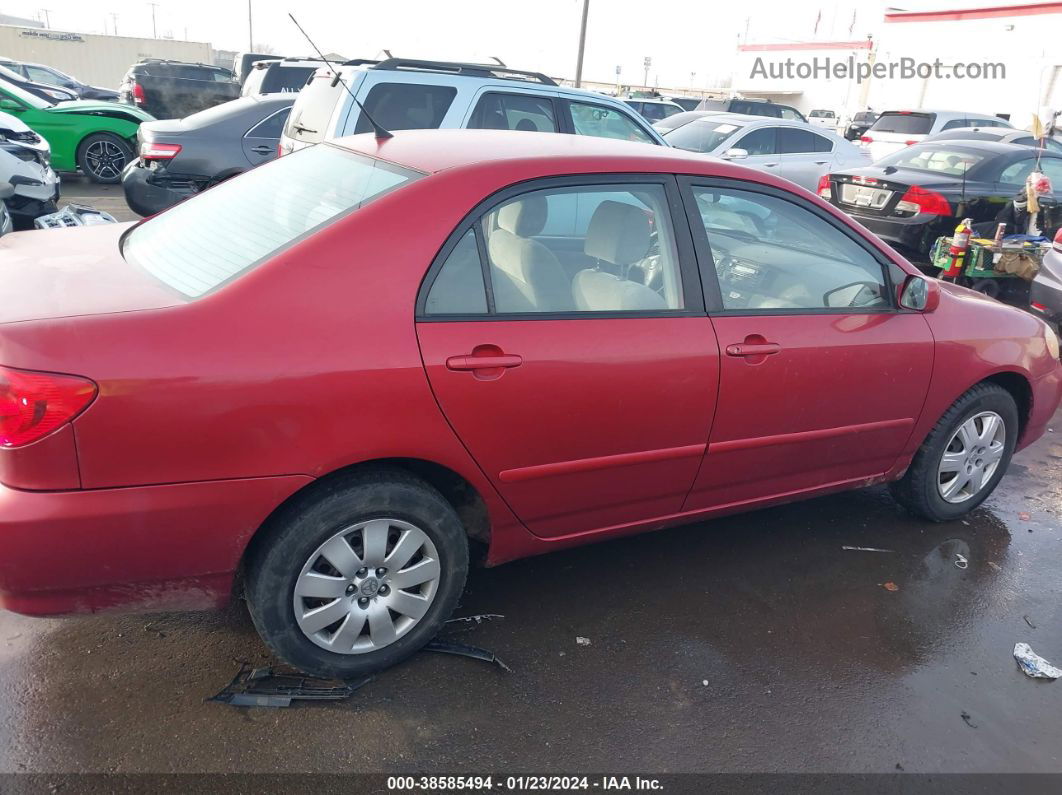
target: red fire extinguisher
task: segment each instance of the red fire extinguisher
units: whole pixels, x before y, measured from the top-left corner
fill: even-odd
[[[942,278],[954,279],[962,273],[965,257],[972,234],[972,219],[966,218],[956,228],[949,251],[951,262],[942,274]]]

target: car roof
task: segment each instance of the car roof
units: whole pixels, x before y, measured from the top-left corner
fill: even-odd
[[[465,166],[488,163],[498,167],[528,160],[555,160],[559,173],[589,173],[634,170],[667,173],[705,173],[706,157],[665,146],[589,136],[549,133],[456,129],[396,131],[390,139],[378,140],[370,133],[342,137],[331,141],[335,145],[426,173],[433,173]]]

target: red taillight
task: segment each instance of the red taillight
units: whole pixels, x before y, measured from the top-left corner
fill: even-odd
[[[1048,308],[1044,305],[1034,301],[1029,303],[1031,308],[1042,313],[1046,313]]]
[[[1057,231],[1053,241],[1053,248],[1055,251],[1062,252],[1062,227]]]
[[[860,142],[865,144],[869,144],[873,142],[873,137],[866,135],[860,136]]]
[[[171,159],[177,155],[182,149],[181,145],[177,144],[154,143],[149,141],[141,142],[140,149],[140,157],[144,160],[166,160]]]
[[[819,180],[816,191],[817,195],[828,201],[832,198],[832,194],[829,175],[825,174]]]
[[[910,146],[915,144],[919,142],[916,140],[912,139],[904,142],[906,146]]]
[[[132,96],[135,104],[143,104],[145,101],[145,94],[142,86],[138,83],[134,82],[132,86]]]
[[[911,211],[946,216],[952,215],[951,207],[944,196],[934,191],[925,189],[918,186],[911,186],[902,197],[896,208]],[[899,207],[904,203],[907,207]]]
[[[89,405],[97,393],[96,384],[87,379],[75,376],[11,369],[0,366],[0,448],[13,448],[29,444],[40,439],[73,419]]]

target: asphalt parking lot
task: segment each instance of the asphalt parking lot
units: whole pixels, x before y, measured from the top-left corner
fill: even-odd
[[[1018,670],[1012,657],[1014,642],[1025,641],[1054,664],[1062,663],[1062,410],[1044,438],[1017,456],[996,495],[966,520],[937,526],[909,517],[879,487],[526,560],[473,574],[458,615],[503,615],[455,638],[494,650],[514,672],[461,658],[424,652],[334,705],[247,710],[204,701],[232,678],[242,660],[261,665],[270,659],[239,602],[222,614],[31,619],[0,614],[0,772],[303,772],[724,771],[1023,771],[1062,771],[1060,682],[1033,681]],[[843,549],[848,546],[887,549],[882,553]]]
[[[121,185],[103,185],[95,184],[79,174],[63,173],[61,177],[61,197],[58,203],[60,208],[66,204],[85,204],[107,212],[120,221],[136,220],[140,217],[131,211],[126,204]]]

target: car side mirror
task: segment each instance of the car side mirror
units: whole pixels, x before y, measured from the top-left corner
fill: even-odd
[[[747,158],[749,154],[747,150],[740,148],[729,148],[722,154],[722,158],[728,160],[738,160]]]
[[[934,280],[921,276],[910,276],[904,284],[900,292],[899,303],[903,308],[926,313],[934,311],[939,304],[940,294],[939,284]]]
[[[2,98],[0,101],[0,110],[11,112],[21,112],[25,109],[21,104],[15,100],[8,98]]]
[[[5,182],[0,182],[0,200],[5,200],[11,198],[15,192],[14,186],[9,182],[3,181]]]

